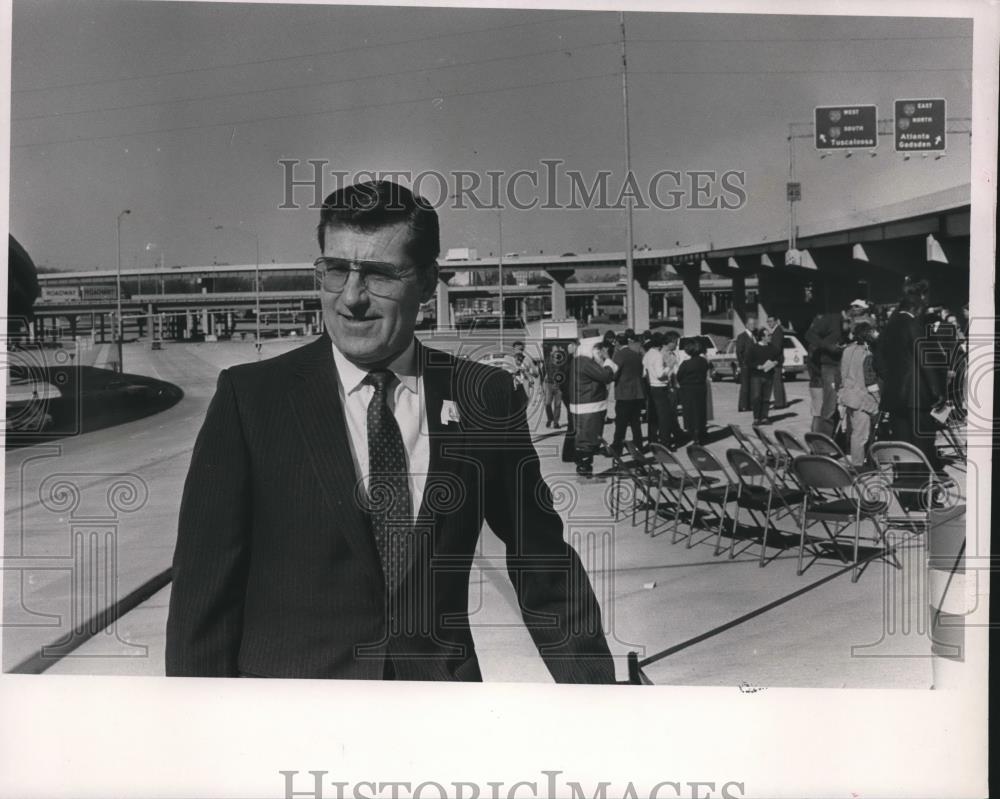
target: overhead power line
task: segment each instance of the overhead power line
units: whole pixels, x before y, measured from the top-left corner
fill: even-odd
[[[13,95],[62,89],[123,83],[194,74],[248,66],[262,65],[322,57],[335,56],[363,51],[372,51],[372,46],[365,44],[333,50],[316,51],[308,53],[262,59],[258,59],[160,72],[122,78],[97,79],[93,80],[18,89],[12,91]],[[388,42],[379,42],[378,48],[381,52],[388,48],[421,43],[447,38],[508,30],[524,27],[531,27],[553,21],[563,21],[587,15],[591,15],[595,12],[580,12],[514,24],[451,32]]]
[[[422,68],[408,68],[330,81],[319,81],[275,87],[266,89],[254,89],[236,92],[228,92],[198,97],[180,98],[161,101],[48,113],[13,117],[11,122],[17,122],[93,114],[161,107],[180,104],[242,97],[307,88],[315,88],[349,84],[361,81],[417,74],[474,66],[562,53],[572,55],[576,52],[605,46],[616,45],[616,40],[580,45],[566,46],[527,53],[516,54],[438,65]]]
[[[330,109],[211,123],[134,131],[97,136],[78,137],[40,142],[13,144],[11,149],[21,149],[84,142],[89,142],[158,134],[182,132],[204,129],[232,127],[266,122],[326,116],[355,111],[363,111],[444,99],[475,96],[534,88],[544,86],[564,84],[607,77],[620,78],[620,73],[615,71],[555,80],[535,82],[511,86],[447,93],[441,93],[403,100],[369,103]]]

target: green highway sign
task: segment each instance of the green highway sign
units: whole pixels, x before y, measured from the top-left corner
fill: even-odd
[[[944,99],[911,99],[895,101],[894,128],[895,151],[900,152],[925,151],[944,151],[946,147],[946,103]]]
[[[877,109],[876,105],[844,105],[815,107],[815,147],[820,150],[874,149],[878,145]]]

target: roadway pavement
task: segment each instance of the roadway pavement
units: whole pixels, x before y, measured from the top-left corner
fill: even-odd
[[[739,686],[748,692],[763,687],[928,687],[931,679],[929,645],[923,626],[927,601],[920,589],[924,552],[919,539],[903,550],[903,572],[875,560],[854,584],[837,560],[819,560],[800,577],[795,575],[796,540],[776,536],[766,568],[757,567],[758,545],[740,540],[735,561],[713,553],[714,542],[704,530],[695,533],[693,547],[671,543],[670,528],[649,537],[627,519],[614,523],[606,506],[609,481],[581,481],[559,457],[563,434],[547,430],[537,401],[531,409],[541,464],[567,525],[567,536],[583,557],[602,606],[621,680],[626,676],[625,654],[634,650],[643,658],[672,647],[678,650],[644,668],[651,681],[660,684]],[[179,496],[194,440],[221,368],[256,357],[252,345],[237,343],[196,344],[166,343],[159,353],[131,344],[125,352],[126,371],[174,382],[186,390],[183,401],[156,416],[49,445],[24,448],[7,454],[3,664],[5,672],[87,620],[91,612],[142,587],[169,567],[175,536]],[[470,590],[471,621],[485,680],[546,682],[551,680],[521,622],[512,588],[502,568],[502,545],[487,529]],[[48,673],[156,675],[163,674],[164,630],[170,587],[146,592],[135,608],[62,658],[55,652],[41,663]],[[81,604],[72,580],[74,558],[98,564],[103,534],[115,528],[116,587]],[[787,383],[790,408],[772,413],[789,429],[800,434],[809,428],[807,386],[802,380]],[[726,381],[714,384],[715,429],[734,421],[749,427],[749,414],[735,413],[737,385]],[[109,488],[124,481],[133,485],[138,496],[118,496],[109,511]],[[265,357],[302,342],[265,343]],[[727,437],[709,446],[720,456],[735,442]],[[58,484],[79,485],[78,495]],[[609,464],[598,457],[596,471]],[[779,523],[794,531],[792,520]]]

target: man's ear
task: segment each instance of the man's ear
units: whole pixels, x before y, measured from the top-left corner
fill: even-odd
[[[438,277],[438,265],[436,261],[430,265],[421,270],[421,302],[426,302],[435,296],[437,287]]]

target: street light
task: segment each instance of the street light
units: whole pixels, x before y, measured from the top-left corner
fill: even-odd
[[[500,319],[499,334],[499,345],[501,350],[503,350],[504,344],[504,319],[505,313],[503,287],[503,248],[502,209],[498,207],[498,268],[499,290]]]
[[[259,358],[261,349],[260,322],[260,252],[259,237],[255,229],[246,230],[239,227],[235,227],[227,228],[221,225],[216,225],[215,230],[228,230],[252,236],[255,241],[256,260],[255,261],[255,285],[254,289],[255,297],[255,347]]]
[[[120,234],[122,217],[131,213],[130,209],[125,209],[118,214],[116,222],[117,271],[116,290],[116,315],[117,341],[119,372],[124,373],[123,360],[123,322],[122,315],[121,250]]]

